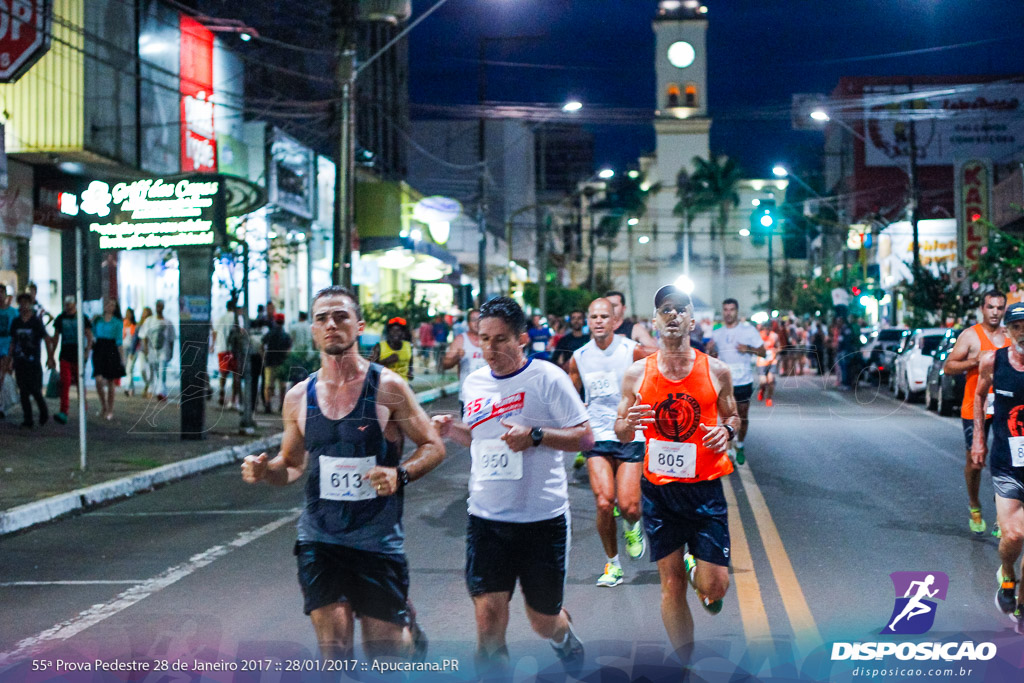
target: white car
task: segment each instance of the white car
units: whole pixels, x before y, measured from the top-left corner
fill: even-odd
[[[897,398],[905,397],[909,401],[915,401],[923,396],[926,388],[928,371],[932,363],[933,356],[946,334],[947,328],[925,328],[914,330],[910,338],[905,342],[903,350],[895,360],[893,374],[893,387]]]

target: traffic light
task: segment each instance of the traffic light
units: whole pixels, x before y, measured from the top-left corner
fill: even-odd
[[[761,199],[759,203],[752,211],[750,217],[750,231],[752,244],[759,246],[764,244],[766,236],[777,231],[779,222],[777,214],[777,207],[774,200],[766,199]]]

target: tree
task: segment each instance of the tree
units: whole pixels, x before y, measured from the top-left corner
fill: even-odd
[[[694,157],[693,162],[695,169],[691,177],[694,187],[693,207],[696,213],[713,212],[713,219],[711,225],[711,240],[717,240],[720,286],[725,289],[725,243],[731,211],[739,204],[739,184],[742,179],[742,173],[735,161],[724,155],[718,155],[708,159]]]
[[[607,278],[611,280],[611,254],[622,228],[622,223],[632,218],[641,219],[646,213],[648,200],[651,194],[660,191],[661,183],[645,187],[644,176],[632,177],[625,175],[614,179],[607,184],[604,199],[592,206],[592,210],[608,212],[601,219],[597,226],[592,229],[602,245],[607,248]],[[595,279],[592,265],[588,283],[589,287],[594,288]],[[630,266],[632,269],[632,255],[630,254]]]
[[[678,200],[673,210],[673,215],[680,218],[679,229],[676,234],[677,244],[676,258],[682,258],[684,276],[689,276],[689,260],[691,239],[690,232],[690,227],[696,212],[695,206],[696,200],[696,187],[687,170],[682,167],[676,177],[676,196]]]

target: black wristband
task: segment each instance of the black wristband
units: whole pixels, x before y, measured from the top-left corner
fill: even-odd
[[[410,478],[408,471],[402,466],[398,466],[396,469],[397,473],[397,482],[399,491],[409,484]]]
[[[736,432],[734,428],[727,424],[723,424],[723,426],[727,432],[729,436],[729,440],[734,440]]]

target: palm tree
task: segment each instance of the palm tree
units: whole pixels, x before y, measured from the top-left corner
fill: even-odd
[[[715,211],[711,226],[711,240],[717,240],[717,246],[719,265],[719,281],[723,291],[725,287],[725,242],[731,210],[739,205],[738,187],[743,175],[734,161],[723,154],[707,159],[693,157],[694,171],[690,178],[694,186],[693,209],[695,213]]]
[[[646,214],[648,198],[660,190],[662,184],[658,183],[645,188],[644,177],[640,175],[633,177],[626,175],[609,183],[604,200],[594,204],[592,209],[608,211],[593,232],[601,241],[601,245],[607,248],[607,277],[611,281],[611,254],[617,243],[623,221],[632,218],[641,219]],[[630,304],[635,307],[633,288],[632,227],[626,227],[630,238],[628,243],[630,270]],[[591,265],[593,262],[593,246],[591,252]],[[593,264],[590,272],[593,273]]]
[[[690,226],[696,212],[694,207],[696,187],[686,168],[681,168],[677,176],[676,187],[676,195],[679,200],[673,210],[673,215],[681,218],[680,227],[676,234],[677,244],[676,258],[682,258],[683,268],[683,274],[688,277],[690,273],[689,262],[691,237],[690,232]]]

